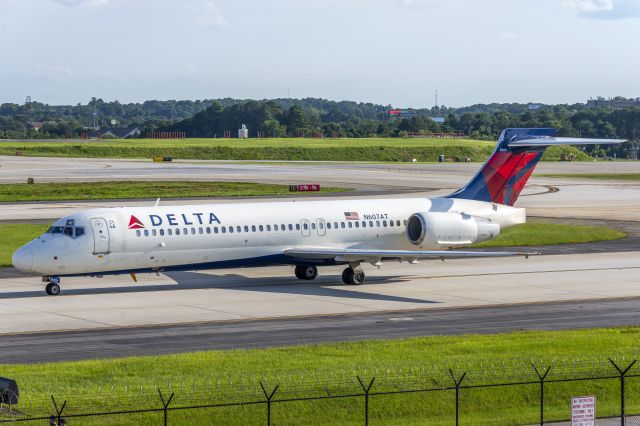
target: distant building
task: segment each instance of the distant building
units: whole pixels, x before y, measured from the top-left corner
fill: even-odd
[[[116,128],[100,130],[94,130],[89,132],[89,138],[115,138],[113,139],[138,137],[141,133],[140,129],[136,127],[137,128],[120,127],[122,128]]]
[[[44,126],[45,122],[33,122],[29,123],[34,130],[38,131]]]
[[[603,108],[618,109],[627,107],[640,106],[640,98],[628,98],[630,99],[622,98],[612,98],[606,99],[603,97],[598,97],[595,99],[589,99],[587,102],[587,107],[592,108]]]
[[[431,120],[439,124],[444,124],[445,122],[445,118],[443,117],[429,117]]]
[[[248,137],[248,130],[245,124],[242,124],[241,129],[238,129],[238,138],[243,139],[249,138]]]
[[[540,110],[542,106],[541,104],[530,103],[529,105],[528,103],[528,110],[533,111]]]

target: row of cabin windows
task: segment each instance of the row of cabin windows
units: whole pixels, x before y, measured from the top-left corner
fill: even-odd
[[[210,227],[188,228],[162,229],[142,230],[136,230],[136,237],[147,236],[195,235],[226,233],[271,232],[301,230],[329,229],[341,229],[384,227],[401,227],[403,223],[399,220],[381,220],[369,221],[326,222],[312,223],[304,222],[302,225],[298,223],[294,225],[293,224],[255,225]],[[406,219],[403,224],[406,225]]]

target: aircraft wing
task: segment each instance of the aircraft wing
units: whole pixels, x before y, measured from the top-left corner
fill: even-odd
[[[383,260],[398,260],[415,261],[419,259],[437,259],[460,258],[497,257],[528,256],[541,254],[536,252],[484,251],[440,250],[413,251],[409,250],[391,250],[357,249],[319,248],[293,248],[284,250],[284,254],[293,258],[311,260],[334,260],[338,262],[354,262],[361,261],[374,264]]]

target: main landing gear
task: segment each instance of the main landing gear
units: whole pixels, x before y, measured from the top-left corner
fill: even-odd
[[[59,283],[60,283],[60,279],[59,277],[51,276],[46,276],[48,277],[43,277],[43,281],[48,283],[45,288],[46,294],[51,295],[59,295],[61,291]]]
[[[365,273],[363,269],[359,266],[354,268],[350,266],[350,267],[346,268],[342,273],[342,280],[345,284],[354,285],[359,285],[363,283],[365,279]]]
[[[342,272],[342,280],[345,284],[354,285],[359,285],[363,283],[365,279],[365,273],[358,263],[348,267]],[[317,266],[307,265],[299,265],[295,267],[295,275],[298,279],[305,280],[312,280],[316,278],[318,274]]]
[[[318,274],[317,266],[307,265],[299,265],[295,267],[295,275],[298,279],[307,280],[312,280],[316,278]]]

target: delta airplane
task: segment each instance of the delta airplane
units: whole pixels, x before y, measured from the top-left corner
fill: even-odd
[[[95,276],[129,274],[136,282],[136,273],[276,265],[293,265],[297,279],[312,280],[318,275],[317,266],[344,265],[343,283],[356,285],[364,282],[363,262],[380,267],[383,261],[405,261],[416,264],[419,259],[436,259],[480,257],[525,256],[532,253],[501,251],[496,252],[451,250],[497,237],[502,229],[525,222],[525,209],[512,207],[548,145],[618,144],[625,140],[571,138],[557,137],[554,128],[504,129],[492,155],[467,185],[447,196],[432,198],[391,198],[196,205],[106,208],[85,210],[62,218],[54,223],[47,232],[18,249],[11,260],[18,270],[43,277],[48,295],[60,294],[60,279],[64,276]]]

